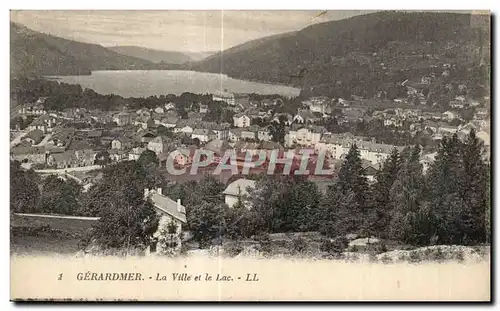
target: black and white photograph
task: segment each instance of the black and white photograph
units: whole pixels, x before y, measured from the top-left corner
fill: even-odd
[[[10,170],[10,226],[11,300],[158,301],[414,301],[491,301],[490,264],[492,232],[491,61],[491,12],[446,10],[284,10],[10,10]],[[38,279],[26,286],[26,277]]]

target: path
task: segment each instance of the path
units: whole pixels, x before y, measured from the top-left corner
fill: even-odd
[[[20,131],[18,135],[12,140],[10,142],[10,148],[11,148],[20,143],[22,138],[29,132],[26,130],[22,130],[24,131]]]
[[[82,172],[96,170],[98,169],[102,169],[102,166],[98,165],[93,165],[91,166],[87,166],[70,168],[54,169],[47,169],[35,170],[36,173],[45,174],[65,174],[65,173],[81,171]]]

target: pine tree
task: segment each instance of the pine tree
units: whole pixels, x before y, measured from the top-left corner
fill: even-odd
[[[390,237],[401,240],[408,243],[417,243],[421,244],[422,237],[418,237],[418,242],[415,234],[420,226],[419,223],[422,216],[424,186],[424,182],[422,170],[422,166],[419,161],[420,157],[420,148],[417,144],[411,151],[408,157],[403,164],[395,181],[390,191],[390,195],[393,212],[390,230]],[[428,231],[426,235],[430,238]]]
[[[399,171],[401,167],[401,159],[398,151],[395,147],[384,163],[382,169],[377,172],[376,178],[376,182],[373,186],[373,191],[376,216],[376,221],[373,229],[376,231],[379,236],[386,236],[391,214],[390,195],[390,191]]]
[[[487,167],[483,160],[483,144],[476,136],[474,128],[472,129],[464,144],[462,152],[462,161],[463,169],[459,181],[459,193],[462,199],[470,210],[470,214],[472,218],[470,226],[464,229],[465,239],[470,243],[480,243],[486,241],[486,219],[487,198],[488,176]]]
[[[356,202],[354,193],[351,190],[344,194],[338,186],[331,187],[322,200],[319,207],[322,217],[318,219],[320,232],[328,236],[332,237],[349,234],[350,233],[356,233],[360,230],[362,219],[359,214],[359,209]]]
[[[435,235],[434,240],[438,243],[449,243],[449,232],[453,231],[454,221],[450,222],[450,215],[448,210],[449,204],[445,201],[450,200],[449,195],[455,195],[458,191],[458,183],[462,168],[460,156],[460,151],[462,148],[462,144],[458,139],[456,134],[450,139],[445,137],[442,141],[435,161],[431,166],[427,175],[427,182],[428,186],[427,199],[430,203],[430,207],[433,218],[433,222],[432,229]]]
[[[350,149],[339,171],[338,180],[338,185],[341,192],[345,194],[349,192],[353,193],[355,197],[355,201],[362,210],[366,208],[366,194],[368,187],[367,180],[364,174],[364,171],[361,164],[361,160],[358,148],[354,143]]]

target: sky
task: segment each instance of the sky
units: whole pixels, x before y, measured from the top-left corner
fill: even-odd
[[[83,42],[99,44],[104,46],[131,45],[167,51],[198,52],[211,51],[220,51],[251,40],[275,34],[298,30],[313,24],[346,18],[357,15],[369,13],[371,11],[323,11],[319,10],[301,11],[161,11],[85,11],[81,10],[65,11],[11,11],[11,21],[20,23],[34,30],[64,38]]]

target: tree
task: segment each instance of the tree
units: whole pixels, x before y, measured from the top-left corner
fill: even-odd
[[[280,206],[286,199],[286,192],[287,184],[281,181],[281,177],[273,176],[264,176],[256,180],[255,187],[248,190],[249,203],[252,207],[247,216],[249,221],[247,229],[248,234],[251,235],[265,233],[272,233],[277,226],[276,223],[282,221],[275,216],[280,208]]]
[[[368,187],[366,178],[361,164],[361,160],[358,148],[357,148],[356,144],[353,144],[345,158],[339,171],[338,178],[338,183],[340,191],[345,194],[351,191],[354,195],[357,203],[359,207],[363,209],[367,207],[366,204],[366,194]]]
[[[210,245],[211,241],[216,238],[220,238],[224,231],[225,225],[224,217],[226,205],[219,203],[203,201],[199,204],[191,207],[187,212],[187,220],[189,224],[190,230],[193,235],[193,239],[199,242],[202,248],[203,247]]]
[[[283,123],[279,122],[273,121],[269,127],[269,132],[273,141],[282,144],[284,144],[285,140],[285,128]]]
[[[158,225],[158,217],[150,201],[145,201],[142,194],[131,187],[129,190],[131,191],[127,197],[116,195],[102,198],[106,203],[101,210],[99,214],[100,218],[94,228],[93,232],[97,242],[101,246],[107,249],[128,249],[135,248],[144,249],[151,243],[154,232],[156,232]]]
[[[420,159],[420,148],[417,144],[411,151],[405,160],[391,189],[390,195],[393,213],[389,234],[392,238],[403,241],[407,243],[417,243],[422,244],[420,236],[417,242],[414,233],[418,231],[418,222],[423,216],[422,210],[425,190],[423,177],[422,166],[419,161]],[[425,232],[429,241],[431,236],[432,232]]]
[[[100,183],[90,189],[85,210],[96,214],[101,217],[93,229],[93,237],[99,245],[107,249],[126,249],[135,248],[144,249],[151,243],[153,234],[158,228],[158,216],[150,201],[144,198],[144,189],[147,184],[146,174],[141,165],[134,161],[125,161],[109,166],[103,170],[103,178]]]
[[[148,150],[143,151],[137,161],[138,169],[142,170],[146,177],[145,179],[146,183],[145,187],[150,188],[160,186],[164,184],[162,176],[158,173],[159,165],[159,160],[157,156],[154,151]]]
[[[430,204],[430,207],[434,216],[433,231],[436,236],[434,240],[438,243],[448,243],[449,233],[454,225],[454,222],[449,222],[450,194],[454,197],[458,190],[458,183],[462,168],[460,156],[462,145],[456,134],[451,138],[444,137],[442,141],[435,160],[428,170],[427,177],[428,190],[427,193],[427,200]],[[455,197],[453,200],[457,201]]]
[[[40,196],[40,192],[37,185],[38,177],[33,170],[25,171],[20,166],[21,163],[17,161],[10,161],[10,208],[11,212],[36,212]]]
[[[377,215],[377,219],[373,229],[378,233],[379,236],[386,236],[391,214],[390,195],[390,191],[401,167],[401,159],[398,150],[394,147],[389,157],[385,161],[381,170],[378,171],[376,175],[376,182],[373,187],[374,202]]]
[[[475,130],[472,129],[464,144],[461,156],[462,160],[463,170],[459,180],[459,193],[462,199],[468,207],[472,219],[471,224],[464,232],[467,236],[469,243],[480,243],[486,241],[486,226],[485,219],[488,197],[487,199],[488,183],[488,174],[487,167],[483,160],[483,143],[476,137]]]
[[[96,155],[96,159],[95,164],[102,166],[108,165],[111,161],[110,156],[108,151],[99,151]]]
[[[159,164],[159,160],[155,152],[154,152],[150,150],[144,150],[146,151],[142,152],[137,161],[139,165],[140,165],[145,168],[152,166],[156,168]]]
[[[343,236],[350,233],[354,233],[359,231],[362,219],[359,206],[355,198],[355,194],[351,191],[343,192],[338,185],[330,188],[322,200],[320,204],[319,210],[321,217],[318,217],[319,229],[320,232],[330,237]]]
[[[81,202],[82,187],[75,181],[71,179],[64,180],[56,175],[51,175],[46,177],[42,184],[42,188],[40,204],[40,212],[45,213],[52,214],[75,215],[79,214]]]
[[[166,127],[162,125],[159,125],[156,130],[157,135],[160,136],[164,136],[172,138],[173,136],[173,131],[169,128]]]
[[[273,218],[273,232],[300,232],[317,230],[319,224],[316,220],[320,195],[316,185],[312,182],[301,178],[294,178],[290,177],[287,183],[287,187],[282,195],[283,199],[276,203],[275,212]]]

